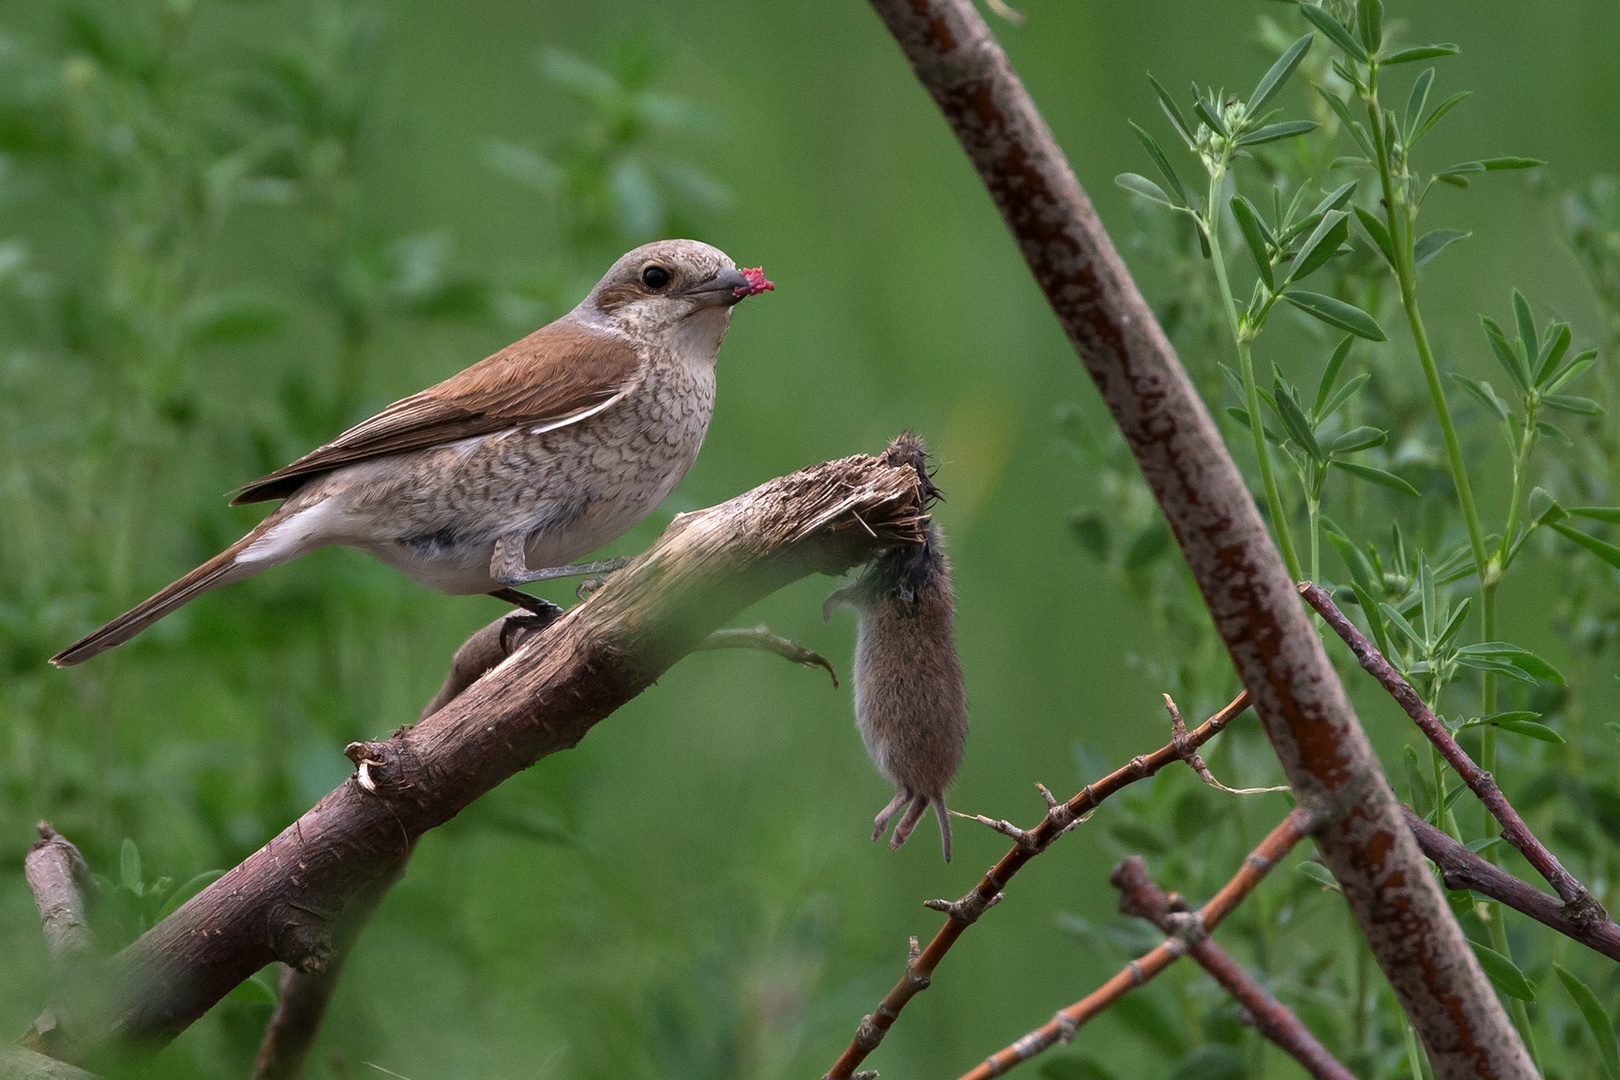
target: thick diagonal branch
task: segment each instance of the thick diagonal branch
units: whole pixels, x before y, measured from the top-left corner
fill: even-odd
[[[896,543],[920,543],[922,505],[916,472],[860,456],[818,465],[770,482],[722,505],[676,518],[657,543],[593,595],[426,719],[384,741],[350,746],[358,772],[286,830],[115,957],[102,995],[73,1014],[84,1047],[108,1040],[154,1047],[165,1044],[252,972],[277,959],[308,974],[321,971],[332,961],[335,920],[365,888],[398,864],[420,835],[448,820],[479,796],[544,756],[573,746],[597,723],[648,686],[721,624],[763,596],[809,573],[838,574]]]
[[[1531,1078],[1533,1066],[1406,828],[1392,793],[1242,479],[1201,401],[1036,107],[970,0],[871,0],[943,114],[981,178],[1153,490],[1300,804],[1321,822],[1316,840],[1374,954],[1443,1078]]]

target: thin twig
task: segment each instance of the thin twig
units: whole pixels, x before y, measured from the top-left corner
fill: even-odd
[[[989,1057],[964,1075],[959,1080],[988,1080],[1056,1045],[1071,1040],[1079,1027],[1111,1006],[1132,989],[1144,984],[1205,938],[1255,888],[1269,870],[1309,833],[1314,823],[1307,812],[1297,807],[1248,855],[1239,871],[1199,911],[1181,915],[1175,933],[1143,956],[1133,961],[1097,990],[1069,1007],[1059,1011],[1052,1020]],[[1115,878],[1124,870],[1124,864],[1115,871]]]
[[[1014,839],[1016,843],[964,897],[958,901],[930,900],[925,905],[948,914],[947,920],[919,956],[908,961],[905,973],[872,1013],[863,1018],[851,1043],[827,1073],[823,1080],[852,1080],[860,1063],[876,1048],[909,1000],[926,987],[936,967],[966,929],[1002,897],[1002,891],[1021,868],[1113,794],[1139,780],[1153,776],[1165,766],[1182,758],[1182,749],[1174,741],[1148,755],[1139,756],[1095,783],[1089,784],[1067,802],[1060,802],[1043,787],[1037,786],[1048,805],[1046,816],[1032,828],[1024,831],[1009,823],[974,815],[974,819]],[[1246,691],[1187,735],[1184,744],[1196,748],[1208,742],[1250,706]]]
[[[840,686],[836,671],[829,660],[789,639],[773,634],[766,625],[762,624],[750,628],[716,630],[697,646],[697,650],[755,649],[775,654],[802,666],[823,668],[831,677],[834,688]]]
[[[1298,586],[1303,597],[1347,644],[1363,668],[1376,679],[1397,702],[1502,827],[1502,837],[1525,857],[1562,898],[1566,915],[1574,922],[1608,921],[1602,905],[1535,836],[1499,788],[1491,774],[1478,766],[1397,670],[1349,620],[1335,604],[1326,591],[1312,583],[1302,583]]]
[[[1218,944],[1207,936],[1190,944],[1189,954],[1243,1007],[1245,1018],[1264,1036],[1289,1054],[1316,1080],[1356,1080],[1306,1028],[1297,1017],[1253,978]],[[1167,895],[1150,877],[1144,859],[1136,855],[1119,864],[1109,880],[1120,890],[1119,911],[1148,920],[1168,935],[1181,934],[1186,916],[1185,903],[1179,894]]]
[[[1497,901],[1616,961],[1620,961],[1620,927],[1607,918],[1582,920],[1572,918],[1557,897],[1543,892],[1492,864],[1429,823],[1406,807],[1407,821],[1421,848],[1439,869],[1447,888],[1470,890]]]
[[[1172,723],[1172,745],[1176,747],[1182,759],[1206,785],[1226,793],[1236,795],[1251,795],[1284,792],[1290,790],[1286,785],[1246,788],[1230,788],[1217,779],[1189,740],[1187,727],[1178,707],[1169,694],[1164,693],[1163,698]]]

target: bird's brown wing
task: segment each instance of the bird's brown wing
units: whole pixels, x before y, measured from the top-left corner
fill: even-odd
[[[465,438],[521,426],[560,427],[595,413],[628,391],[638,381],[641,364],[636,351],[621,337],[563,320],[543,328],[434,387],[401,400],[351,428],[318,449],[240,489],[231,505],[288,497],[312,477],[346,465],[386,455],[440,445]]]

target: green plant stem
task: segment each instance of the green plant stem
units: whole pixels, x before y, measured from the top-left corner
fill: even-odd
[[[1402,303],[1445,443],[1449,468],[1461,506],[1480,585],[1483,641],[1497,640],[1496,595],[1501,575],[1501,557],[1489,554],[1457,435],[1416,297],[1417,279],[1413,250],[1413,211],[1407,200],[1405,178],[1397,185],[1383,133],[1386,125],[1376,90],[1377,64],[1370,66],[1364,99],[1371,128],[1384,205]],[[1537,1068],[1541,1071],[1526,1007],[1522,1001],[1509,1001],[1510,1016]],[[1512,957],[1502,922],[1500,904],[1486,904],[1493,949]],[[1495,673],[1486,672],[1483,677],[1482,716],[1496,712],[1497,689]],[[1482,736],[1481,768],[1495,772],[1495,732],[1487,728]],[[1484,813],[1486,836],[1497,834],[1495,819]]]
[[[1224,175],[1224,163],[1212,172],[1209,186],[1207,232],[1211,250],[1211,258],[1228,323],[1238,354],[1250,430],[1258,460],[1268,510],[1279,548],[1290,575],[1296,581],[1301,580],[1301,567],[1293,543],[1264,435],[1264,427],[1248,332],[1241,323],[1227,274],[1218,236],[1218,200]]]

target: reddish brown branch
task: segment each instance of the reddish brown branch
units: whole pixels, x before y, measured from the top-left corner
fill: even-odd
[[[863,1017],[853,1040],[822,1080],[850,1080],[861,1063],[878,1046],[910,999],[928,986],[935,968],[961,935],[985,910],[999,902],[1006,885],[1028,861],[1041,853],[1111,795],[1137,781],[1154,776],[1161,769],[1211,740],[1249,707],[1246,691],[1195,729],[1150,754],[1134,758],[1124,766],[1084,788],[1067,802],[1059,802],[1041,787],[1049,809],[1041,821],[1028,830],[980,816],[978,820],[1017,841],[968,894],[954,902],[931,900],[926,906],[947,913],[947,920],[924,950],[909,957],[904,974],[871,1014]]]
[[[959,1080],[988,1080],[1056,1045],[1072,1040],[1078,1028],[1111,1006],[1132,989],[1144,984],[1203,940],[1256,887],[1270,869],[1309,833],[1313,824],[1307,812],[1296,808],[1248,855],[1239,871],[1198,912],[1181,914],[1171,937],[1127,966],[1091,994],[1057,1013],[1052,1020],[989,1057]],[[1129,860],[1117,868],[1111,879],[1118,886],[1122,874],[1128,874]]]
[[[1574,922],[1608,921],[1603,907],[1533,833],[1501,791],[1491,774],[1477,765],[1403,677],[1338,608],[1324,589],[1310,582],[1298,585],[1301,594],[1348,646],[1362,667],[1394,698],[1462,780],[1501,825],[1503,839],[1517,849],[1563,899],[1566,915]]]
[[[1191,943],[1189,953],[1242,1007],[1249,1022],[1264,1036],[1289,1054],[1316,1080],[1356,1080],[1307,1029],[1295,1015],[1246,972],[1222,947],[1206,936]],[[1179,895],[1167,896],[1148,874],[1145,860],[1135,856],[1120,863],[1109,880],[1120,890],[1119,911],[1148,920],[1168,935],[1182,934],[1186,910]]]
[[[1321,824],[1316,840],[1378,962],[1427,1049],[1440,1079],[1534,1077],[1532,1063],[1403,822],[1399,807],[1240,475],[1209,415],[1040,114],[970,0],[871,0],[970,159],[1124,437],[1169,524],[1296,796]]]
[[[1556,897],[1543,892],[1490,863],[1423,819],[1409,808],[1404,808],[1407,820],[1421,848],[1439,869],[1447,888],[1471,890],[1503,904],[1616,961],[1620,961],[1620,927],[1607,918],[1578,920],[1570,916],[1565,905]]]
[[[711,632],[756,600],[809,573],[840,573],[895,544],[920,541],[922,505],[917,473],[861,456],[818,465],[776,480],[715,508],[679,516],[646,554],[425,720],[385,741],[353,745],[358,772],[294,824],[114,958],[107,978],[73,1015],[84,1048],[112,1042],[151,1049],[163,1045],[251,973],[277,959],[307,974],[322,972],[335,958],[333,932],[342,913],[378,878],[398,865],[417,837],[448,820],[481,794],[543,756],[575,745],[591,727],[648,686]]]

